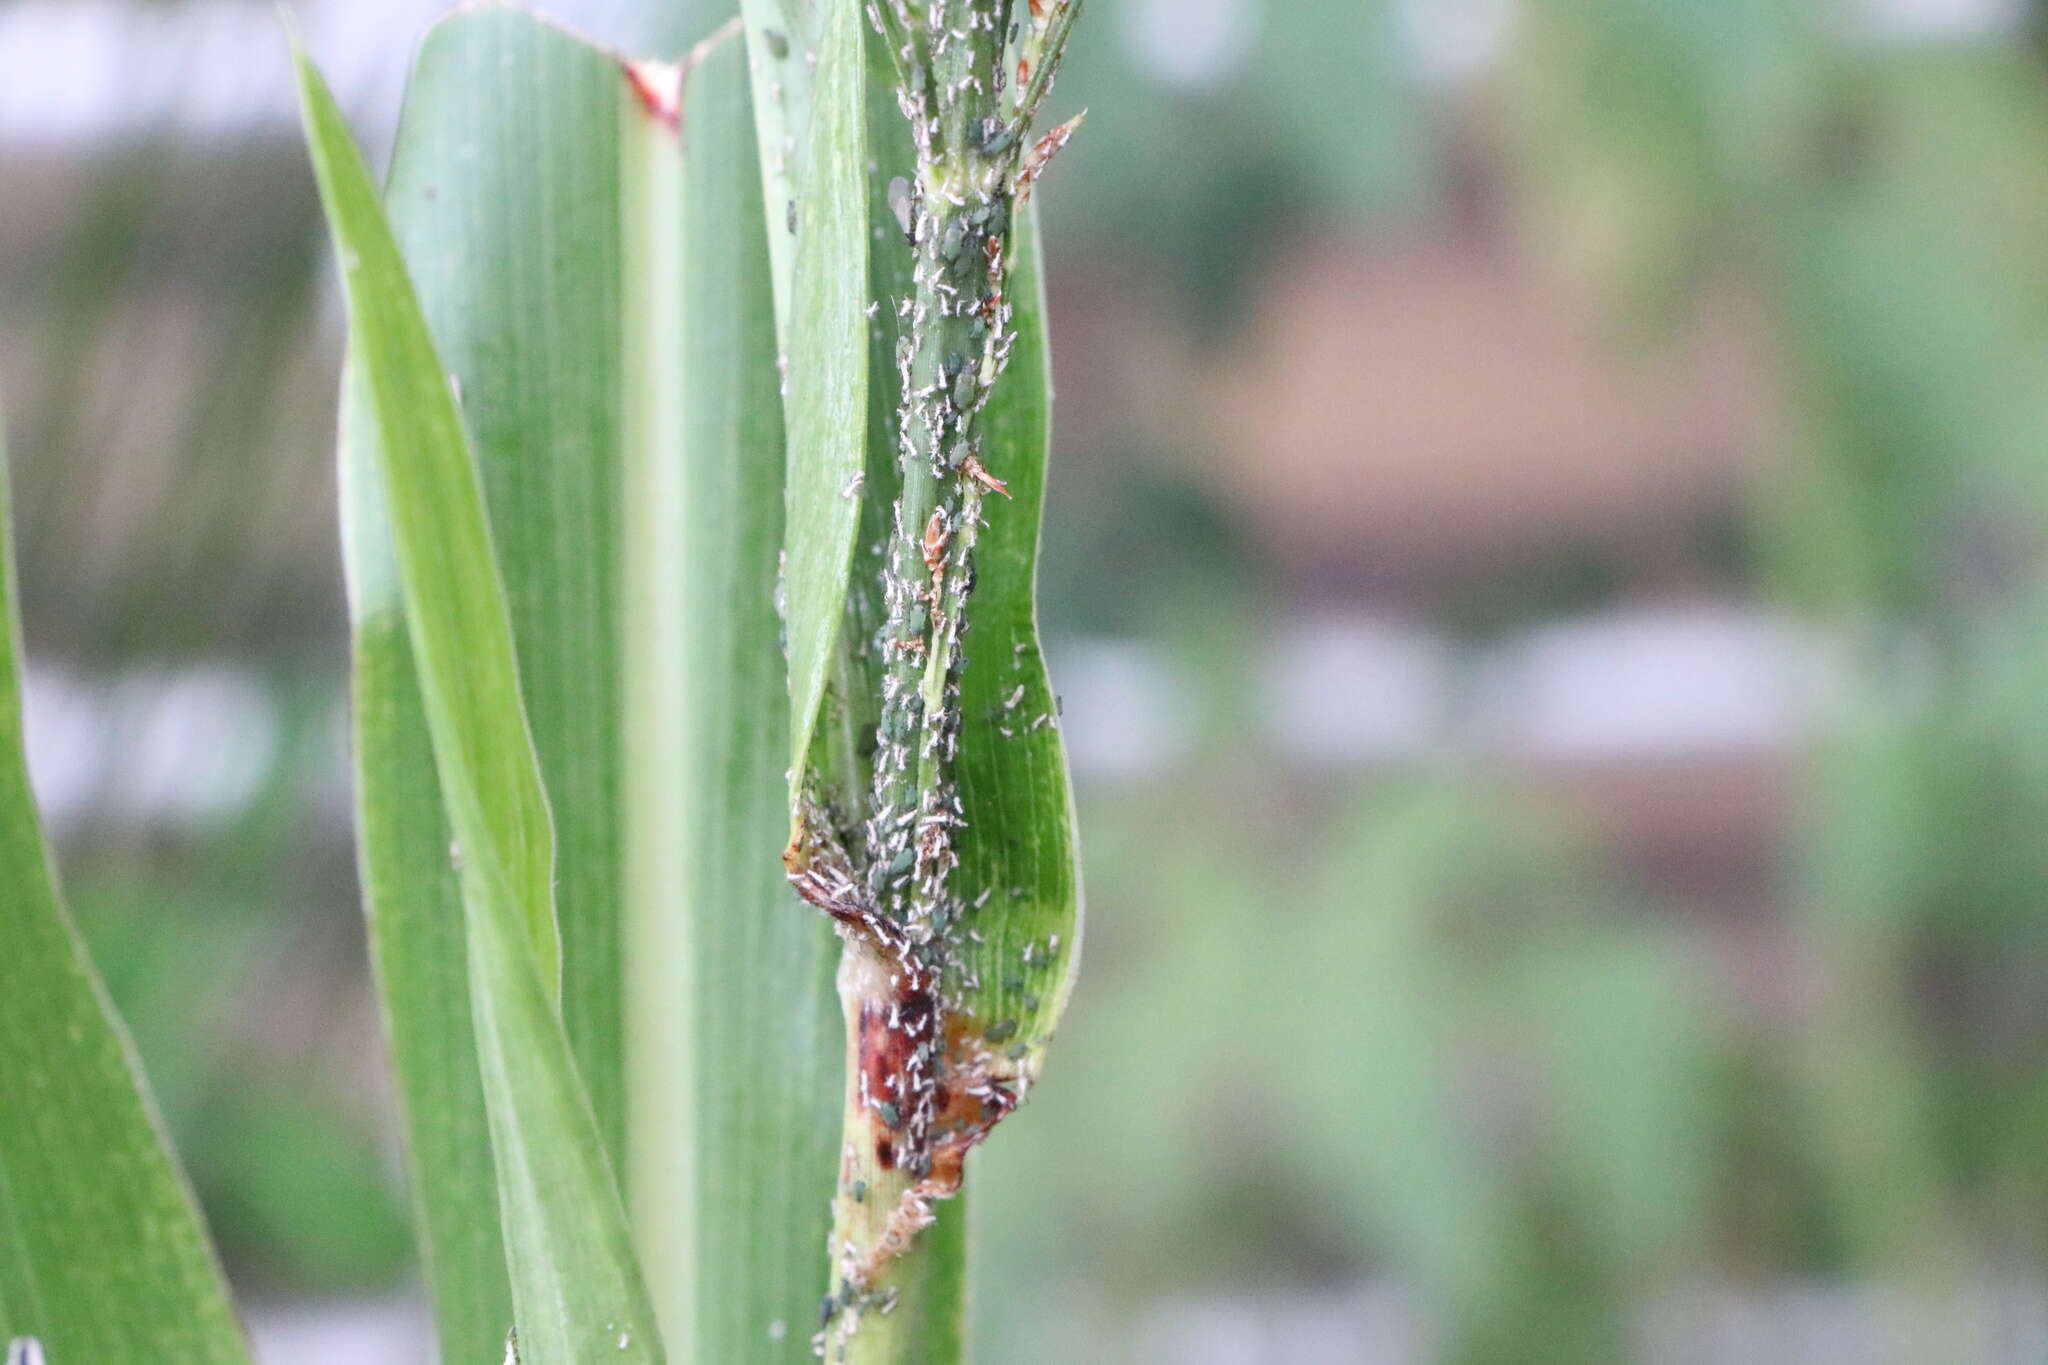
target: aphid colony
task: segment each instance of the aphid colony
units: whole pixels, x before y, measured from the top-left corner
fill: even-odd
[[[985,498],[1010,492],[984,455],[980,417],[1017,341],[1006,290],[1014,212],[1051,155],[1072,135],[1072,122],[1033,145],[1028,134],[1058,66],[1079,0],[867,0],[868,16],[890,52],[917,171],[890,184],[887,204],[913,253],[910,296],[895,301],[900,491],[882,560],[879,622],[871,641],[879,677],[871,787],[857,825],[843,824],[821,799],[803,803],[786,863],[798,892],[832,917],[849,945],[840,978],[848,1009],[850,1110],[835,1233],[835,1285],[824,1306],[821,1347],[848,1340],[866,1308],[886,1309],[895,1299],[877,1280],[932,1219],[932,1201],[958,1191],[965,1154],[1023,1098],[1020,1060],[1029,1048],[1015,1019],[978,1021],[947,996],[947,985],[974,991],[980,980],[962,977],[955,935],[983,938],[964,921],[988,890],[966,905],[948,886],[959,862],[954,839],[969,821],[956,779],[965,634]],[[1004,708],[1014,713],[1025,693],[1020,685]],[[1004,733],[1050,724],[1047,714]]]

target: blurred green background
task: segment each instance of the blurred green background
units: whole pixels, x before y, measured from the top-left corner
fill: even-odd
[[[1043,608],[1077,771],[1090,894],[1086,970],[1043,1086],[976,1161],[978,1320],[983,1364],[2028,1362],[2048,1355],[2048,12],[2015,0],[1094,0],[1054,103],[1090,117],[1045,187],[1060,407]],[[354,899],[342,741],[343,635],[329,463],[339,322],[272,8],[259,0],[0,0],[0,387],[15,452],[36,772],[77,912],[130,1023],[274,1365],[425,1360],[393,1119]],[[386,143],[413,40],[439,6],[410,0],[301,0],[308,37],[373,145]],[[654,31],[630,0],[547,7],[623,44]]]

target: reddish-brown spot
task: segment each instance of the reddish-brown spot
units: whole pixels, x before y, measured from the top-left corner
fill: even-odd
[[[682,68],[663,63],[625,62],[624,69],[627,81],[635,94],[653,117],[671,129],[679,128],[682,78]]]
[[[1006,497],[1012,496],[1006,484],[989,473],[976,456],[969,455],[962,464],[963,472],[988,488]]]

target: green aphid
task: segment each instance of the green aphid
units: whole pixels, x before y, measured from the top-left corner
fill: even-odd
[[[1024,1007],[1027,1012],[1036,1014],[1039,1010],[1041,1002],[1038,996],[1026,994],[1023,1000]]]
[[[787,58],[790,50],[787,37],[780,29],[768,28],[762,31],[762,35],[769,50],[774,59],[779,61]]]
[[[955,217],[948,221],[941,238],[940,245],[941,254],[949,261],[955,260],[959,257],[965,238],[967,225],[961,218]]]
[[[1002,978],[1002,984],[1005,989],[1013,991],[1022,991],[1027,984],[1021,976],[1010,975]]]
[[[1014,1061],[1021,1060],[1029,1051],[1028,1044],[1020,1041],[1010,1046],[1005,1052],[1007,1058]]]
[[[979,379],[978,373],[972,368],[963,368],[955,378],[952,391],[952,399],[955,406],[964,410],[970,405],[977,390]]]
[[[989,1026],[984,1035],[986,1041],[992,1044],[1000,1044],[1014,1036],[1019,1028],[1015,1019],[1003,1019]]]
[[[893,1130],[901,1128],[901,1116],[899,1108],[895,1103],[888,1101],[878,1101],[875,1105],[876,1112],[887,1127]]]
[[[861,1180],[855,1180],[851,1190],[852,1196],[857,1203],[865,1202],[868,1189],[867,1181]]]
[[[912,848],[906,847],[898,851],[889,864],[889,873],[892,877],[908,872],[913,864],[915,855]],[[892,1121],[891,1126],[896,1126]]]
[[[987,154],[999,154],[1009,148],[1016,140],[1018,130],[1016,125],[1001,120],[992,116],[984,120],[980,128],[980,149]]]

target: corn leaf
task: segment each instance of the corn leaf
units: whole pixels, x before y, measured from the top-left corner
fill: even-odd
[[[511,623],[477,471],[448,374],[444,371],[368,171],[319,76],[301,54],[298,69],[309,147],[340,259],[351,324],[351,433],[344,450],[352,606],[359,621],[401,616],[457,868],[476,1056],[489,1126],[514,1319],[527,1358],[550,1361],[660,1361],[660,1347],[605,1145],[556,1009],[560,962],[555,923],[552,828],[520,688]],[[394,888],[374,846],[375,808],[402,773],[362,771],[367,882]],[[386,698],[359,697],[360,724],[373,724]],[[446,873],[422,865],[419,876],[445,885]]]
[[[628,700],[632,933],[631,1207],[672,1350],[697,1361],[802,1362],[826,1282],[826,1240],[837,1143],[839,1023],[830,985],[838,948],[827,924],[792,897],[781,869],[789,717],[774,593],[783,525],[784,451],[769,263],[742,45],[730,40],[696,55],[682,81],[682,157],[665,129],[641,139],[628,195],[626,392]]]
[[[1035,207],[1020,215],[1010,292],[1016,303],[1013,357],[984,414],[990,467],[1006,481],[1013,497],[991,509],[979,544],[979,587],[973,600],[972,661],[963,675],[958,777],[970,824],[959,836],[956,884],[969,907],[965,920],[979,935],[958,941],[958,986],[963,1007],[1033,1075],[1071,990],[1080,944],[1082,913],[1075,817],[1058,709],[1042,655],[1036,616],[1036,568],[1049,448],[1051,384],[1046,338],[1043,270]]]
[[[778,326],[786,330],[797,233],[789,210],[796,200],[796,185],[810,132],[811,93],[821,20],[815,0],[740,0],[748,38],[747,47],[757,139],[761,154],[761,177]]]
[[[865,470],[869,371],[867,163],[864,24],[857,4],[841,0],[830,5],[823,20],[803,164],[788,211],[796,233],[784,351],[788,362],[788,436],[786,558],[786,609],[791,725],[790,791],[793,803],[804,794],[812,760],[812,743],[841,636]]]
[[[487,6],[445,20],[421,51],[393,164],[388,206],[475,445],[529,713],[557,829],[566,1026],[618,1171],[665,1340],[678,1359],[800,1361],[824,1281],[839,1046],[829,987],[835,945],[827,925],[793,904],[780,871],[788,715],[774,597],[782,517],[782,429],[758,169],[740,47],[710,42],[679,65],[628,62],[519,11]],[[482,1358],[503,1338],[490,1309],[505,1300],[485,1114],[465,1004],[463,942],[449,929],[458,910],[402,621],[364,613],[357,621],[363,781],[380,771],[388,799],[363,813],[376,951],[402,1081],[446,1358]]]
[[[34,1336],[52,1361],[149,1361],[175,1365],[230,1365],[250,1358],[193,1199],[168,1150],[128,1042],[59,897],[28,780],[21,722],[18,637],[4,452],[0,452],[0,943],[0,1000],[0,1072],[7,1089],[0,1101],[0,1341]]]

